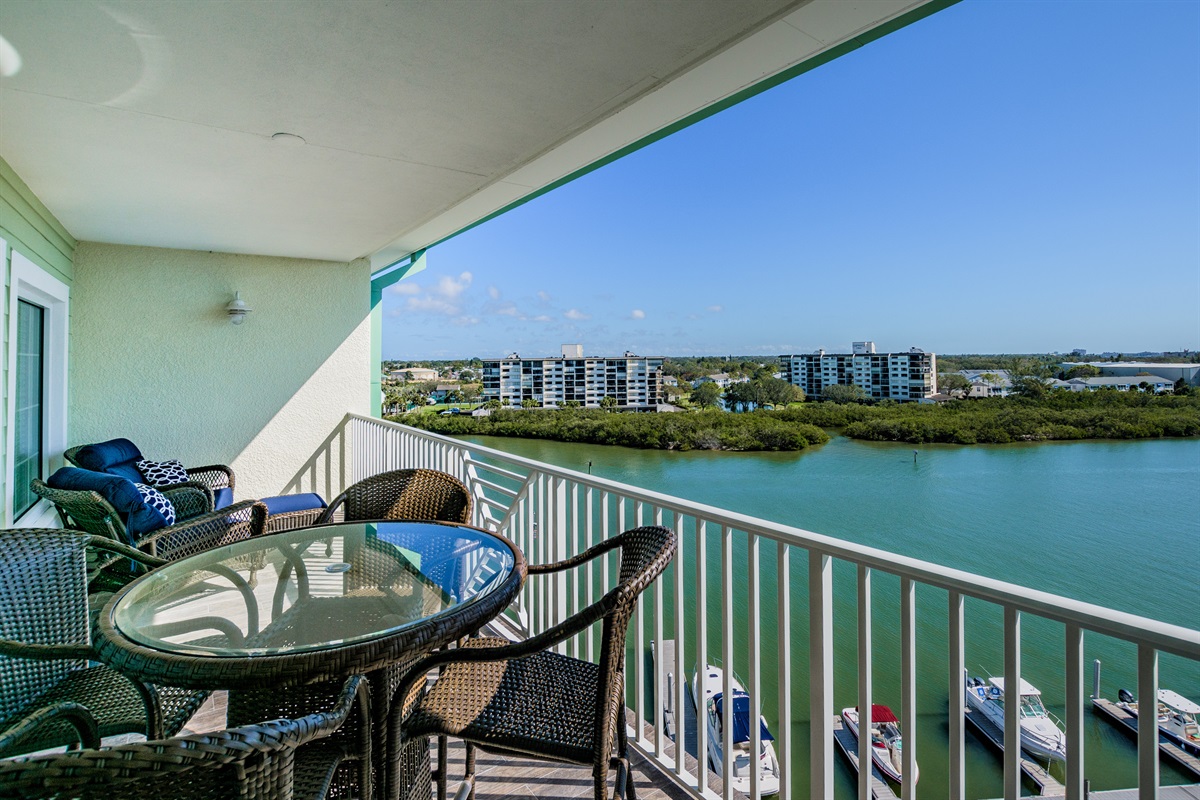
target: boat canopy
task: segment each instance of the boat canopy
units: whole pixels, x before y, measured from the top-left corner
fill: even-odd
[[[1157,694],[1158,700],[1165,705],[1177,711],[1187,714],[1200,714],[1200,704],[1193,702],[1171,690],[1160,689]]]
[[[733,718],[732,739],[735,744],[750,741],[750,699],[747,694],[736,689],[733,692]],[[724,708],[724,698],[722,692],[712,696],[716,712],[723,725],[725,724]],[[766,723],[760,720],[760,737],[763,742],[770,741],[774,739],[767,728]]]
[[[1040,690],[1022,678],[1020,695],[1040,695]],[[990,677],[988,681],[1002,692],[1004,692],[1005,680],[1003,677]]]
[[[871,717],[872,723],[898,723],[899,721],[892,710],[888,706],[879,704],[872,704],[871,711]],[[854,710],[859,711],[859,707],[856,706]]]

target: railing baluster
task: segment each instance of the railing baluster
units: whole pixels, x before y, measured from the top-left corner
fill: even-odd
[[[675,773],[682,778],[686,775],[685,741],[684,724],[686,699],[684,670],[685,636],[685,585],[684,574],[685,562],[683,549],[684,517],[680,512],[674,511],[674,530],[676,542],[676,554],[672,564],[674,592],[674,618],[675,658],[674,663],[670,665],[674,679],[672,704],[674,709],[675,741]]]
[[[833,730],[832,725],[833,701],[832,592],[832,557],[814,550],[809,550],[809,637],[811,733],[810,771],[810,798],[829,798],[833,796]]]
[[[1137,697],[1139,709],[1139,723],[1137,732],[1138,786],[1138,800],[1158,800],[1159,773],[1158,730],[1157,724],[1158,652],[1152,645],[1140,644],[1137,653]]]
[[[1010,606],[1004,606],[1004,720],[1003,783],[1005,800],[1020,800],[1021,790],[1019,714],[1020,704],[1019,699],[1021,674],[1020,631],[1021,613]]]
[[[697,652],[694,679],[692,689],[697,700],[696,705],[697,766],[696,785],[697,791],[703,795],[708,789],[708,734],[706,722],[706,712],[703,693],[703,678],[708,664],[707,583],[706,522],[697,516],[695,538],[695,587],[697,615]]]
[[[759,762],[762,747],[760,718],[762,706],[762,697],[760,652],[762,645],[761,625],[760,560],[760,548],[759,537],[753,533],[748,533],[747,551],[748,607],[749,616],[748,633],[748,693],[750,697],[750,731],[751,737],[750,778],[750,795],[752,799],[760,798],[762,790]]]
[[[591,548],[595,543],[593,513],[594,491],[591,486],[586,486],[584,494],[584,507],[586,547]],[[595,599],[593,561],[589,560],[585,566],[586,593],[585,591],[586,606],[590,606]],[[593,626],[585,632],[585,657],[588,662],[596,663]]]
[[[901,578],[901,660],[901,687],[902,715],[901,728],[904,733],[902,757],[902,799],[914,800],[916,796],[916,721],[917,717],[916,686],[916,657],[915,634],[916,627],[915,606],[915,584],[909,577]]]
[[[734,662],[734,644],[733,640],[734,620],[733,595],[734,590],[733,573],[732,528],[723,525],[721,531],[721,585],[722,681],[722,692],[727,714],[732,696],[732,685]],[[733,759],[729,756],[732,752],[732,725],[726,724],[722,726],[722,739],[720,747],[722,754],[721,764],[724,795],[727,800],[733,797]]]
[[[664,737],[664,708],[666,696],[664,674],[665,670],[664,645],[664,582],[661,576],[654,581],[654,608],[653,631],[654,641],[653,684],[654,690],[653,695],[654,711],[652,716],[654,731],[654,755],[661,760],[665,756]],[[657,506],[654,511],[654,524],[661,526],[663,521],[663,509]]]
[[[779,541],[777,545],[777,613],[778,635],[778,707],[779,727],[776,732],[778,747],[777,757],[780,771],[780,800],[792,800],[792,765],[791,650],[790,637],[791,633],[790,546]]]
[[[568,529],[567,499],[568,495],[566,480],[556,477],[552,481],[553,528],[552,533],[555,550],[552,561],[561,561],[574,553],[570,543],[570,533]],[[552,624],[559,624],[567,619],[569,586],[567,572],[556,572],[553,587],[553,595],[552,604],[555,610]],[[557,652],[564,655],[567,653],[567,643],[564,639],[555,646]]]
[[[859,769],[858,774],[858,800],[873,800],[871,776],[872,770],[871,737],[865,733],[870,730],[873,698],[872,618],[871,593],[872,570],[860,564],[857,569],[858,577],[858,723],[859,727],[858,746]]]
[[[642,591],[634,602],[634,613],[633,626],[635,631],[634,645],[635,712],[634,716],[636,728],[635,741],[646,742],[644,728],[646,715],[645,678],[644,664],[646,651],[645,640],[646,635],[644,611],[646,593]],[[642,502],[635,502],[634,511],[636,520],[635,525],[640,527],[643,523],[644,508]]]
[[[965,777],[965,721],[964,717],[965,697],[964,598],[959,592],[949,591],[949,602],[948,640],[949,646],[949,690],[948,709],[949,731],[949,800],[966,800]]]
[[[586,545],[581,546],[581,539],[579,491],[580,487],[577,482],[571,481],[569,492],[569,504],[567,518],[570,531],[570,550],[568,555],[573,556],[586,550]],[[580,602],[581,580],[578,576],[579,570],[571,570],[568,618],[573,617],[581,607]],[[576,658],[582,658],[581,637],[586,637],[586,631],[572,636],[570,640],[570,654]]]
[[[1075,624],[1067,624],[1065,629],[1066,709],[1067,760],[1066,767],[1066,800],[1083,800],[1084,770],[1084,654],[1083,629]]]

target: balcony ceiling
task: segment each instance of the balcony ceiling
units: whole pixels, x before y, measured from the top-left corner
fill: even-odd
[[[392,262],[769,77],[922,7],[927,0],[657,0],[444,2],[367,0],[272,2],[217,0],[190,2],[5,0],[0,16],[0,33],[20,56],[20,71],[0,79],[0,153],[75,238],[92,241],[339,260],[370,256],[378,268]]]

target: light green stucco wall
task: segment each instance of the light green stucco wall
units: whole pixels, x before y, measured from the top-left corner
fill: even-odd
[[[237,499],[278,494],[348,412],[369,414],[370,360],[370,272],[368,259],[343,263],[113,245],[81,242],[75,251],[70,379],[70,442],[83,443],[123,436],[133,439],[150,459],[180,458],[185,464],[227,463],[237,472]],[[224,309],[236,289],[253,310],[242,325],[231,325]]]

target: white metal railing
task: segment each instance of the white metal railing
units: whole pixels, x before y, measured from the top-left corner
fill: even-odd
[[[963,705],[965,599],[1003,610],[1004,674],[1007,687],[1020,685],[1022,619],[1060,623],[1065,629],[1065,723],[1068,753],[1065,788],[1068,800],[1084,800],[1084,632],[1127,642],[1136,647],[1138,697],[1156,697],[1160,652],[1200,663],[1200,632],[868,547],[543,463],[378,419],[349,414],[287,487],[291,491],[317,491],[330,498],[354,481],[391,469],[420,466],[448,472],[468,486],[474,499],[474,524],[505,534],[521,548],[531,564],[563,559],[610,535],[640,524],[664,524],[674,529],[680,545],[671,568],[640,598],[630,630],[631,673],[627,679],[632,743],[698,798],[716,798],[703,769],[690,769],[664,734],[664,702],[683,710],[685,653],[695,654],[695,665],[713,664],[709,614],[712,590],[719,586],[719,645],[728,697],[737,636],[746,637],[747,690],[753,709],[763,710],[762,670],[775,668],[780,676],[774,712],[782,798],[833,798],[834,673],[833,580],[836,561],[854,565],[857,594],[857,705],[865,711],[872,704],[872,586],[874,572],[900,578],[901,726],[905,733],[902,798],[915,798],[918,625],[916,613],[917,587],[933,587],[946,592],[948,637],[949,798],[966,800],[966,768]],[[599,597],[612,575],[611,554],[595,571],[590,565],[581,579],[568,576],[528,582],[511,611],[511,621],[528,636],[543,631]],[[808,790],[793,788],[793,714],[790,680],[794,656],[805,650],[791,639],[792,613],[807,595],[809,685],[810,741]],[[1158,798],[1159,767],[1156,729],[1145,724],[1137,735],[1138,800]],[[1021,797],[1020,750],[1009,746],[1003,755],[1003,790],[1006,800]],[[560,645],[562,653],[595,659],[594,633]],[[656,659],[646,667],[648,653],[663,653],[669,619],[678,668]],[[1019,703],[1005,703],[1005,741],[1018,739]],[[792,586],[798,550],[807,557],[807,585],[794,595]],[[871,799],[870,770],[859,770],[857,797]],[[734,599],[745,580],[748,618],[736,617]],[[698,723],[694,753],[707,753],[707,729]],[[859,738],[859,763],[870,764],[870,737]],[[775,641],[776,663],[763,664],[764,642]],[[751,724],[753,752],[759,752],[759,726]],[[775,561],[774,574],[763,568],[764,552]],[[761,621],[773,612],[775,627],[764,631]],[[726,798],[733,794],[727,765],[724,780]],[[695,606],[695,620],[684,619],[689,600]],[[752,770],[751,795],[759,793],[756,771]],[[684,641],[690,627],[696,642]]]

